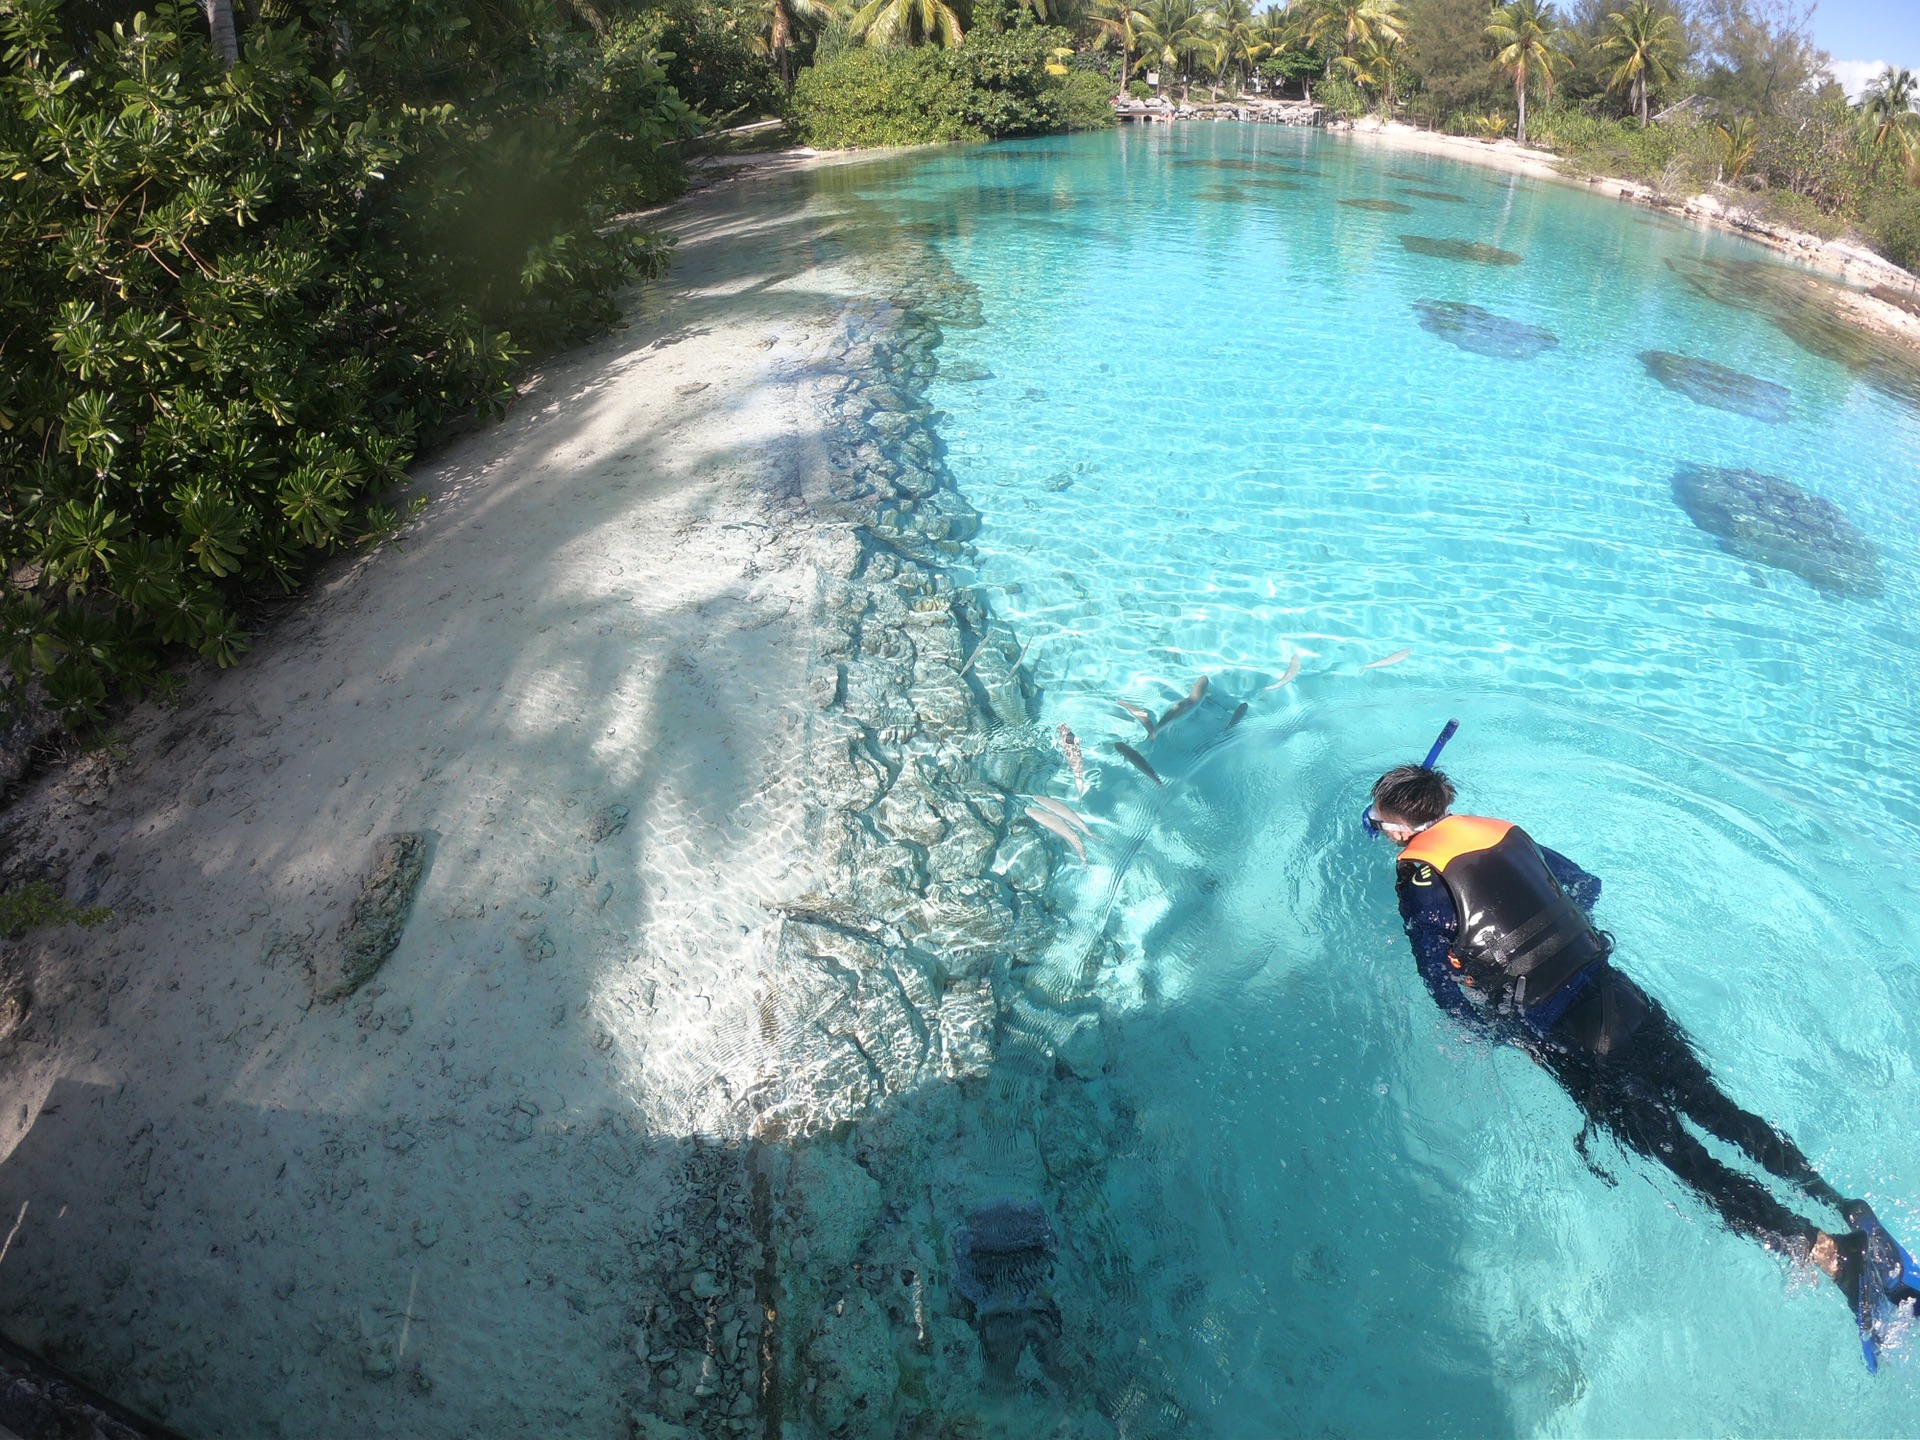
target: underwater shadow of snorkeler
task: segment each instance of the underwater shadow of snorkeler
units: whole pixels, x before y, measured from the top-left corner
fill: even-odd
[[[1591,922],[1602,881],[1507,821],[1451,813],[1456,788],[1433,764],[1439,744],[1424,764],[1395,767],[1374,782],[1366,828],[1397,846],[1396,883],[1399,906],[1420,975],[1439,1006],[1462,1023],[1522,1049],[1555,1077],[1588,1119],[1577,1144],[1585,1160],[1587,1135],[1596,1127],[1669,1170],[1737,1230],[1769,1249],[1815,1265],[1836,1283],[1854,1311],[1870,1371],[1897,1315],[1920,1308],[1920,1271],[1863,1202],[1840,1196],[1788,1137],[1723,1093],[1680,1024],[1611,962],[1613,939]],[[1683,1125],[1683,1117],[1844,1218],[1851,1230],[1836,1236],[1786,1208],[1761,1181],[1720,1161]]]

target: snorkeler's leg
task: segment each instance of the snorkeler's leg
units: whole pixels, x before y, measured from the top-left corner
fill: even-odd
[[[1806,1255],[1823,1234],[1816,1225],[1787,1209],[1762,1183],[1718,1161],[1686,1128],[1675,1108],[1646,1078],[1591,1055],[1558,1051],[1545,1055],[1547,1065],[1590,1119],[1631,1149],[1662,1164],[1719,1214],[1728,1227],[1782,1253]]]
[[[1738,1148],[1770,1173],[1799,1187],[1808,1197],[1839,1210],[1847,1202],[1819,1173],[1794,1142],[1764,1119],[1738,1106],[1720,1087],[1694,1049],[1688,1036],[1657,1002],[1649,999],[1650,1015],[1633,1041],[1627,1060],[1640,1075],[1653,1082],[1677,1108],[1712,1135]]]

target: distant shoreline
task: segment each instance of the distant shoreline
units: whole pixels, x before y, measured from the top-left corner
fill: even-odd
[[[1510,140],[1487,141],[1426,131],[1396,122],[1381,122],[1370,118],[1327,127],[1334,133],[1404,151],[1433,155],[1590,190],[1755,241],[1856,287],[1882,286],[1920,296],[1920,279],[1891,261],[1857,245],[1767,223],[1704,193],[1680,202],[1638,182],[1612,177],[1585,177],[1567,174],[1554,152],[1523,147]],[[1920,315],[1859,290],[1848,290],[1841,308],[1849,320],[1875,333],[1920,350]]]

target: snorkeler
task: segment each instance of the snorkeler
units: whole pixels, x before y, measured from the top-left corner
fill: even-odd
[[[1424,764],[1399,766],[1376,781],[1365,825],[1400,847],[1395,874],[1399,906],[1421,977],[1441,1009],[1500,1040],[1518,1045],[1553,1075],[1588,1118],[1577,1144],[1584,1160],[1588,1133],[1599,1126],[1637,1153],[1660,1162],[1716,1211],[1728,1226],[1776,1252],[1811,1262],[1836,1282],[1854,1310],[1870,1371],[1897,1313],[1920,1305],[1920,1270],[1862,1201],[1841,1197],[1786,1135],[1734,1103],[1718,1086],[1679,1023],[1611,962],[1612,938],[1591,923],[1602,881],[1508,822],[1450,813],[1456,789],[1433,764],[1452,729],[1451,724]],[[1683,1116],[1843,1218],[1852,1229],[1836,1236],[1792,1212],[1757,1178],[1721,1162],[1682,1123]]]

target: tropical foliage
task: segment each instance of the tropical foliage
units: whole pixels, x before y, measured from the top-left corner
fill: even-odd
[[[977,29],[956,46],[901,49],[851,49],[801,74],[794,96],[794,116],[799,132],[811,144],[829,148],[984,139],[1112,125],[1112,86],[1099,75],[1058,65],[1054,56],[1071,39],[1064,31],[1026,24],[1001,33]]]
[[[163,3],[75,46],[55,0],[0,0],[0,344],[0,660],[16,685],[34,677],[68,717],[95,717],[114,692],[152,682],[169,649],[193,649],[224,666],[247,649],[248,618],[261,599],[294,587],[312,560],[383,530],[395,517],[379,503],[419,443],[455,414],[502,407],[522,357],[593,332],[612,318],[611,292],[665,260],[661,241],[605,222],[614,207],[674,193],[681,173],[669,151],[693,122],[651,52],[552,21],[551,47],[534,72],[509,63],[524,34],[406,36],[365,13],[350,51],[336,29],[256,20],[237,36],[232,64],[195,11]],[[461,52],[492,61],[493,98],[457,106],[438,99]]]

